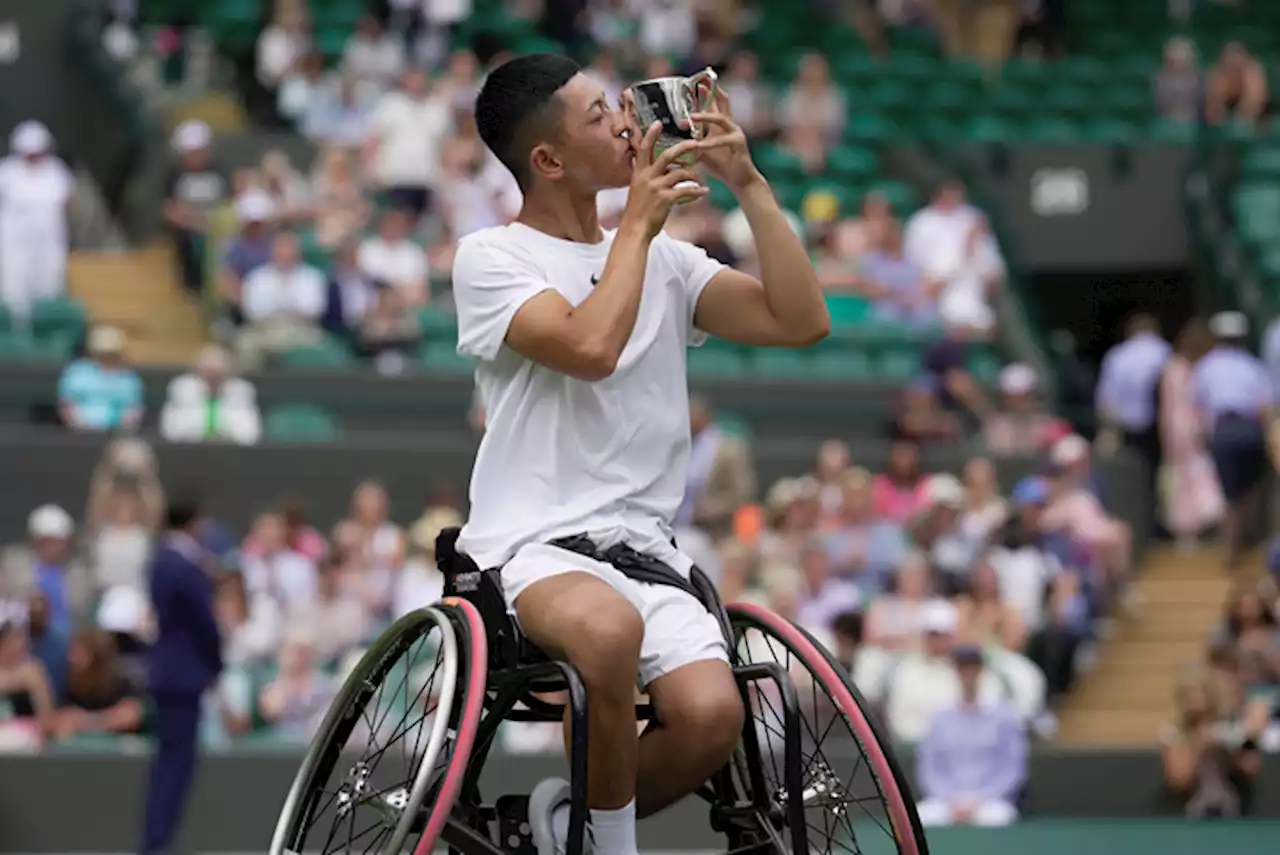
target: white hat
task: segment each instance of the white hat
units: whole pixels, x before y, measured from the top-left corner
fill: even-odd
[[[212,141],[212,132],[210,128],[205,122],[198,120],[188,120],[181,123],[174,131],[171,141],[174,149],[182,154],[208,147]]]
[[[1038,385],[1038,377],[1034,369],[1023,363],[1012,363],[1003,368],[999,375],[999,388],[1002,393],[1008,395],[1026,395],[1034,391]]]
[[[97,612],[97,623],[100,628],[109,632],[135,635],[140,633],[145,629],[148,606],[146,599],[141,592],[133,588],[121,585],[111,587],[104,593]]]
[[[1243,313],[1236,311],[1225,311],[1213,315],[1210,320],[1210,330],[1214,336],[1221,338],[1242,338],[1248,335],[1249,328],[1248,319]]]
[[[1057,467],[1073,465],[1085,459],[1089,452],[1089,444],[1083,437],[1077,434],[1070,434],[1058,440],[1052,447],[1050,453],[1050,462]]]
[[[271,196],[265,191],[257,188],[253,188],[246,191],[235,200],[235,214],[240,223],[257,222],[265,222],[275,217],[275,203]]]
[[[30,514],[28,521],[28,532],[30,537],[38,539],[45,538],[68,539],[74,531],[74,523],[70,515],[60,506],[53,504],[47,504],[39,507]]]
[[[936,599],[924,604],[919,617],[920,627],[923,632],[932,633],[948,634],[956,631],[959,622],[957,609],[948,600]]]
[[[118,353],[124,349],[125,343],[124,333],[118,328],[110,326],[99,326],[92,329],[88,337],[87,348],[90,353],[95,354]]]
[[[755,240],[745,212],[740,207],[723,216],[721,224],[721,233],[725,243],[736,257],[751,257],[755,255]],[[795,233],[799,236],[804,236],[804,225],[801,218],[789,210],[783,210],[784,215]]]
[[[10,147],[13,152],[20,155],[29,155],[45,153],[51,149],[53,141],[50,131],[43,123],[33,120],[21,122],[13,131],[10,140]]]
[[[950,474],[937,474],[929,477],[925,485],[925,496],[927,505],[934,507],[938,506],[952,508],[958,508],[963,504],[965,492],[964,488],[960,481]]]

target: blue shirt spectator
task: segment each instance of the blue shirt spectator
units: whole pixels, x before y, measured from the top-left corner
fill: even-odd
[[[935,716],[917,751],[917,775],[923,799],[919,807],[920,820],[927,825],[947,825],[957,823],[993,826],[1011,823],[1017,816],[1016,802],[1027,775],[1028,742],[1025,730],[1015,711],[1010,706],[982,704],[978,699],[978,682],[983,670],[981,653],[974,647],[958,646],[953,653],[962,688],[962,699],[958,705]]]
[[[931,324],[936,323],[938,318],[935,304],[924,291],[924,277],[918,268],[899,254],[881,251],[873,251],[863,256],[859,262],[859,275],[873,285],[876,293],[876,312],[882,316],[909,323]]]
[[[72,362],[63,370],[58,387],[59,412],[65,425],[77,430],[94,431],[135,430],[141,422],[144,404],[142,383],[138,375],[123,362],[124,335],[116,328],[98,327],[90,334],[88,345],[90,357]]]
[[[269,224],[276,213],[273,199],[264,191],[255,189],[245,193],[236,201],[235,211],[241,230],[228,247],[223,260],[226,275],[233,276],[236,283],[242,282],[252,271],[270,261],[273,236]]]
[[[1274,403],[1275,393],[1265,367],[1259,359],[1240,347],[1218,345],[1197,363],[1192,373],[1192,387],[1196,405],[1210,425],[1224,416],[1231,415],[1253,418]]]
[[[1158,333],[1158,324],[1150,316],[1138,315],[1130,321],[1128,338],[1110,350],[1102,362],[1096,394],[1096,408],[1100,416],[1127,431],[1137,433],[1151,428],[1156,418],[1156,387],[1163,368],[1173,349]]]

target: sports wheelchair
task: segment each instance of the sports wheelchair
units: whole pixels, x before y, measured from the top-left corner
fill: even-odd
[[[481,796],[481,773],[501,727],[506,722],[561,722],[567,713],[571,722],[569,754],[571,801],[567,855],[583,855],[587,809],[587,695],[579,676],[568,663],[552,661],[527,641],[507,611],[498,570],[482,570],[455,549],[456,528],[440,534],[436,558],[445,577],[445,599],[399,619],[369,649],[347,677],[312,742],[284,803],[269,851],[271,855],[411,852],[415,855],[537,855],[528,833],[527,796],[506,795],[489,804]],[[718,618],[729,642],[732,666],[748,713],[739,745],[728,764],[695,792],[708,806],[711,831],[723,836],[730,855],[802,855],[841,852],[929,855],[909,785],[878,723],[839,665],[806,631],[753,603],[722,605],[712,584],[695,568],[690,581],[700,599]],[[655,719],[648,704],[637,704],[638,722]]]

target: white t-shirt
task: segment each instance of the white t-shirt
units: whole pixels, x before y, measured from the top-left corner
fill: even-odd
[[[458,313],[459,353],[476,358],[476,385],[488,417],[469,487],[471,513],[458,545],[483,567],[500,566],[524,544],[582,532],[603,543],[625,539],[636,550],[668,551],[673,517],[683,497],[690,445],[686,349],[706,339],[692,324],[701,289],[725,267],[692,245],[659,234],[649,250],[642,298],[635,327],[612,376],[593,383],[575,379],[530,361],[503,344],[512,318],[526,300],[553,289],[574,305],[584,302],[603,269],[615,234],[607,231],[599,244],[583,244],[557,239],[519,223],[478,231],[460,241],[454,262],[453,287]]]
[[[327,298],[327,282],[323,274],[316,268],[306,264],[299,264],[290,270],[282,270],[272,265],[265,265],[252,271],[244,281],[242,299],[242,308],[246,319],[251,323],[291,320],[318,320],[324,312]]]
[[[0,161],[0,226],[6,234],[37,237],[45,241],[65,240],[65,207],[74,189],[74,178],[62,160],[47,155],[33,165],[18,157],[7,157]]]
[[[375,236],[364,240],[357,250],[357,266],[361,273],[379,282],[398,287],[408,284],[421,284],[427,280],[429,271],[426,253],[421,246],[408,239],[392,243]]]
[[[990,560],[996,573],[1001,599],[1014,608],[1028,630],[1035,631],[1044,624],[1046,587],[1061,571],[1061,566],[1056,558],[1034,547],[1015,549],[1000,547],[991,551]]]
[[[371,132],[379,141],[377,160],[377,177],[383,186],[433,187],[439,171],[440,147],[450,128],[451,120],[448,105],[434,98],[412,99],[403,92],[393,91],[383,96],[375,107],[371,121]]]

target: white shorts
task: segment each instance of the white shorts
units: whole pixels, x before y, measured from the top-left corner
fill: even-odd
[[[536,543],[524,545],[502,568],[501,575],[508,608],[515,614],[514,604],[521,593],[533,583],[568,572],[584,572],[599,577],[630,602],[640,614],[645,628],[638,669],[638,686],[642,691],[655,679],[693,662],[712,659],[728,662],[727,646],[719,622],[702,603],[685,591],[675,586],[638,582],[626,576],[611,565],[556,546]]]

